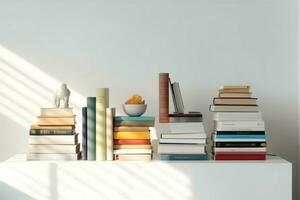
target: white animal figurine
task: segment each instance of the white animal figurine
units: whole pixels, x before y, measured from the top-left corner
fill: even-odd
[[[60,88],[56,91],[55,96],[55,107],[58,108],[60,107],[60,102],[61,100],[65,101],[63,103],[63,108],[68,108],[69,106],[69,97],[71,92],[70,91],[67,87],[68,86],[64,83],[63,83]]]

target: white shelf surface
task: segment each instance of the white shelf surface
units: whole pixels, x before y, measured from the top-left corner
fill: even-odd
[[[138,200],[146,199],[157,200],[163,199],[164,200],[221,200],[292,200],[292,163],[278,157],[270,157],[265,161],[159,161],[157,160],[145,162],[135,161],[70,161],[66,162],[58,161],[26,161],[26,154],[21,154],[15,156],[0,164],[0,199],[51,200],[85,199]]]

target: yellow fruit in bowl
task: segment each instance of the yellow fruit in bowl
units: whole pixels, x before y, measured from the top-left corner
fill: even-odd
[[[140,95],[136,94],[132,95],[125,103],[126,104],[145,104],[145,100],[143,100],[143,99]]]

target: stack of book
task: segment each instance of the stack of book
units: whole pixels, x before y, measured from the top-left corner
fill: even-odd
[[[114,141],[113,152],[115,160],[152,160],[152,150],[150,136],[150,127],[154,127],[154,117],[150,116],[131,117],[127,116],[116,116],[114,119],[114,134],[113,132]]]
[[[170,114],[170,123],[160,123],[158,127],[158,131],[160,134],[158,148],[158,152],[160,160],[207,160],[208,156],[206,152],[206,142],[207,136],[204,130],[201,113],[195,114]]]
[[[78,142],[78,134],[75,133],[75,118],[72,108],[41,108],[40,116],[37,117],[37,124],[31,125],[29,138],[28,141],[28,147],[27,160],[79,160],[81,155],[80,150],[80,145]]]
[[[213,105],[210,106],[210,110],[214,113],[214,131],[212,135],[213,145],[213,154],[215,160],[266,160],[266,139],[264,122],[262,117],[262,113],[258,111],[257,98],[252,98],[252,94],[250,91],[250,86],[245,86],[241,85],[239,86],[221,86],[219,90],[219,97],[214,98]]]

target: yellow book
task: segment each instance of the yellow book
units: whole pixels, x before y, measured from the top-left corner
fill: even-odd
[[[150,132],[114,132],[114,139],[150,139]]]
[[[151,145],[114,145],[113,148],[116,149],[151,149]]]

